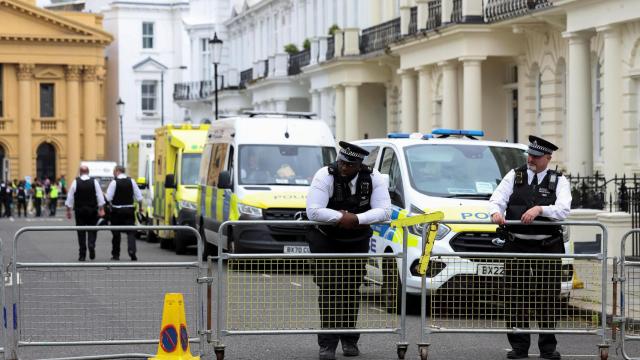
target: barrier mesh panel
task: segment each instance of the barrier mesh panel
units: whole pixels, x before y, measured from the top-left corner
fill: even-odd
[[[69,267],[19,268],[19,311],[20,341],[30,342],[45,341],[61,342],[70,341],[141,340],[157,339],[159,335],[165,293],[171,292],[182,293],[184,297],[187,323],[192,337],[196,332],[196,319],[195,310],[197,302],[197,269],[183,267],[141,268],[73,268]]]
[[[626,321],[625,326],[625,336],[640,336],[640,262],[625,262],[624,266],[625,272],[623,275],[626,280],[624,284],[625,314]]]

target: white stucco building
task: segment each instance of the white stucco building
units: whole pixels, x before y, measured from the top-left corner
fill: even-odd
[[[114,36],[114,40],[106,51],[108,77],[106,98],[108,159],[120,161],[120,148],[126,150],[126,144],[154,134],[154,129],[162,124],[179,123],[185,121],[185,111],[177,106],[173,101],[173,84],[189,80],[191,60],[190,47],[184,21],[189,12],[189,0],[140,0],[136,1],[104,0],[86,0],[82,1],[54,0],[48,8],[53,9],[98,12],[104,15],[104,29]],[[125,102],[123,121],[124,146],[120,146],[120,121],[116,103],[120,99]]]

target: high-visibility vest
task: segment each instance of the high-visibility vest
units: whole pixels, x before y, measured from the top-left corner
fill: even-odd
[[[59,198],[58,197],[58,191],[59,193],[58,187],[54,185],[54,186],[51,187],[50,194],[50,198],[55,199]]]
[[[44,189],[40,186],[37,186],[35,189],[35,197],[38,198],[43,198],[44,193]]]

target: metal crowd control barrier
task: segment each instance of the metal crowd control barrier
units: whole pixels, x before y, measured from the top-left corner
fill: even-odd
[[[225,346],[222,341],[222,336],[257,334],[267,335],[286,334],[357,333],[398,333],[401,339],[397,344],[398,358],[404,359],[408,344],[406,334],[406,289],[407,267],[403,265],[399,275],[395,264],[399,261],[406,263],[408,230],[403,230],[403,250],[401,254],[338,253],[308,254],[230,254],[222,251],[222,246],[218,246],[216,311],[214,349],[218,360],[223,360]],[[401,279],[402,288],[399,320],[394,305],[397,299],[397,291],[387,292],[384,297],[377,294],[366,296],[358,290],[360,284],[356,274],[364,265],[374,261],[379,263],[390,262],[396,271],[388,285],[397,290],[397,278]],[[297,221],[243,220],[223,222],[218,231],[220,243],[227,227],[249,225],[310,226],[327,224],[311,221]],[[347,322],[321,315],[318,304],[324,304],[328,311],[339,312],[348,318]],[[326,295],[331,298],[342,296],[348,299],[342,303],[320,301]],[[324,293],[329,286],[339,293],[330,295]]]
[[[5,347],[7,343],[8,322],[7,321],[7,308],[3,305],[6,304],[5,299],[5,286],[6,280],[5,276],[4,259],[3,242],[0,237],[0,272],[1,276],[0,291],[0,301],[2,301],[2,323],[0,331],[0,342],[1,340],[0,348],[0,352],[2,352],[4,358],[5,351]]]
[[[636,260],[628,260],[626,256],[626,244],[630,235],[640,233],[640,229],[632,229],[623,235],[621,242],[620,277],[618,280],[621,284],[620,299],[620,328],[621,346],[622,354],[624,359],[640,359],[638,356],[634,357],[628,354],[627,341],[636,341],[640,340],[640,261]]]
[[[12,328],[4,359],[18,359],[19,347],[40,346],[131,345],[148,344],[157,344],[165,292],[180,292],[184,293],[187,321],[192,328],[194,323],[198,337],[190,337],[188,342],[199,343],[199,355],[205,356],[204,310],[205,292],[197,279],[204,277],[204,264],[201,260],[204,249],[202,239],[198,231],[188,226],[39,226],[22,228],[14,235],[11,269],[11,301],[5,300],[5,309],[10,303],[12,310]],[[75,231],[88,231],[115,230],[124,231],[147,230],[179,230],[191,232],[196,236],[198,245],[198,262],[85,262],[61,263],[21,262],[18,256],[18,243],[26,232]],[[68,359],[143,358],[154,356],[150,354],[114,354],[101,356],[81,356]],[[127,274],[135,271],[135,278],[128,278]]]
[[[552,223],[556,225],[599,227],[602,231],[602,249],[596,254],[576,254],[472,252],[431,252],[428,269],[422,277],[421,288],[422,309],[421,314],[421,341],[418,345],[421,359],[428,359],[428,349],[427,336],[436,333],[501,333],[522,334],[526,333],[581,334],[600,335],[603,342],[598,345],[601,359],[608,359],[608,345],[606,333],[607,309],[607,228],[598,222],[568,221]],[[494,225],[486,222],[442,220],[442,224],[455,224]],[[430,294],[430,306],[425,306],[427,290]],[[534,226],[549,225],[549,222],[533,222]],[[507,225],[519,225],[521,221],[506,221]],[[427,309],[431,311],[429,324],[427,326],[426,313]],[[537,322],[537,328],[533,326]]]

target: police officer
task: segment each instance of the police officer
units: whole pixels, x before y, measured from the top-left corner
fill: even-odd
[[[99,216],[104,216],[104,206],[105,202],[103,194],[99,184],[97,180],[90,178],[89,173],[89,169],[86,165],[79,168],[79,176],[72,183],[67,194],[67,198],[65,204],[67,211],[66,215],[69,220],[71,217],[71,210],[73,209],[77,226],[95,226]],[[79,255],[79,261],[85,261],[87,248],[89,249],[89,259],[95,260],[95,248],[97,233],[96,231],[78,231]]]
[[[49,196],[49,216],[55,216],[56,214],[57,206],[58,202],[59,190],[57,183],[53,182],[50,189]]]
[[[490,200],[490,210],[492,221],[503,226],[506,220],[518,220],[525,224],[529,224],[533,221],[563,221],[570,213],[571,195],[569,181],[561,174],[548,168],[553,152],[559,148],[550,142],[535,136],[529,136],[527,165],[512,170],[505,176],[494,192]],[[511,311],[507,322],[507,328],[529,328],[529,313],[535,314],[540,329],[548,330],[554,328],[560,311],[561,271],[561,259],[528,259],[505,262],[505,280],[507,293],[506,306]],[[563,235],[560,226],[554,225],[542,226],[508,225],[506,229],[510,235],[504,245],[504,251],[512,253],[564,253]],[[513,349],[506,354],[508,359],[527,358],[530,344],[530,334],[516,334],[508,333],[508,339]],[[554,334],[547,333],[539,335],[538,345],[541,359],[560,359],[561,355],[556,349],[557,342]]]
[[[336,225],[319,226],[307,233],[311,251],[315,253],[367,253],[372,232],[369,224],[390,220],[390,200],[387,182],[380,173],[362,164],[368,152],[360,147],[340,140],[340,149],[337,161],[316,171],[307,198],[307,215],[310,220],[332,223]],[[321,328],[326,329],[344,329],[355,328],[359,309],[359,288],[363,280],[366,260],[354,258],[340,262],[330,259],[319,259],[316,265],[314,280],[319,288],[319,303],[321,319]],[[321,360],[335,360],[335,351],[340,340],[344,356],[359,356],[357,344],[360,336],[356,332],[346,334],[318,334],[319,356]]]
[[[142,209],[142,195],[137,185],[134,180],[125,174],[125,168],[122,166],[116,166],[114,170],[114,180],[111,181],[107,189],[106,195],[107,201],[111,202],[111,225],[135,225],[135,215],[134,198],[138,203],[138,207]],[[113,236],[112,241],[112,256],[111,260],[119,260],[121,231],[112,231]],[[126,231],[128,242],[128,253],[132,261],[137,261],[136,250],[135,233],[132,231]]]
[[[45,190],[41,183],[37,180],[36,179],[35,185],[33,188],[34,201],[34,205],[36,212],[36,217],[40,217],[41,215],[41,209],[43,198],[44,198]]]
[[[21,217],[23,212],[25,217],[27,216],[27,191],[25,187],[24,181],[20,181],[18,185],[16,193],[17,205],[17,209],[18,217]]]

